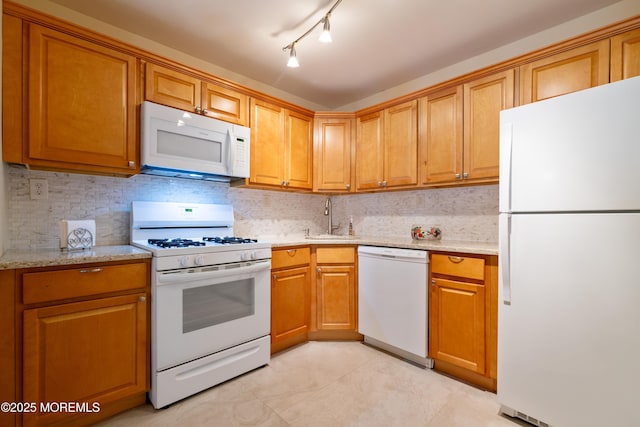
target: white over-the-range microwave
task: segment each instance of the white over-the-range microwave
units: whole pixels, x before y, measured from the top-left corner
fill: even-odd
[[[249,177],[250,135],[250,128],[145,101],[141,109],[141,173],[163,176],[220,181],[228,181],[232,179]]]

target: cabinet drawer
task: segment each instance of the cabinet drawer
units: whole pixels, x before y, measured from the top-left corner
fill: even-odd
[[[484,273],[485,259],[467,256],[462,256],[438,254],[432,254],[431,259],[431,271],[435,274],[440,274],[479,280],[484,280]]]
[[[272,250],[272,270],[290,267],[300,265],[305,265],[310,263],[310,247],[301,247],[303,248],[298,248],[278,250]]]
[[[328,264],[332,263],[347,264],[351,264],[355,263],[355,249],[352,247],[333,247],[329,248],[323,247],[318,247],[316,250],[316,262],[319,264]]]
[[[149,280],[148,263],[133,263],[131,264],[100,266],[92,266],[74,269],[26,273],[22,276],[23,290],[23,303],[28,304],[100,294],[135,289],[144,288]]]

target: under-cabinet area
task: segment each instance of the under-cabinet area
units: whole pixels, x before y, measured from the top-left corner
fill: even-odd
[[[0,271],[2,300],[16,302],[2,306],[2,330],[12,332],[3,336],[3,349],[2,363],[3,373],[13,372],[13,376],[3,375],[1,400],[36,406],[1,412],[2,425],[18,425],[33,426],[59,424],[70,425],[88,425],[144,403],[150,384],[149,368],[150,346],[150,262],[147,258],[128,261],[102,262]],[[78,405],[70,409],[59,405]]]

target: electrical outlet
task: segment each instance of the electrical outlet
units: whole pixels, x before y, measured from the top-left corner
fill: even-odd
[[[46,179],[34,179],[29,179],[30,187],[30,200],[48,199],[48,183]]]

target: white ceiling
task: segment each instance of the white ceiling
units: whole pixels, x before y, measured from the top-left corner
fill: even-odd
[[[50,0],[56,3],[110,24],[289,93],[330,110],[351,103],[448,66],[612,4],[620,0],[343,0],[331,15],[332,44],[318,42],[321,26],[296,46],[300,68],[286,68],[288,53],[281,49],[297,38],[323,17],[336,0]]]

